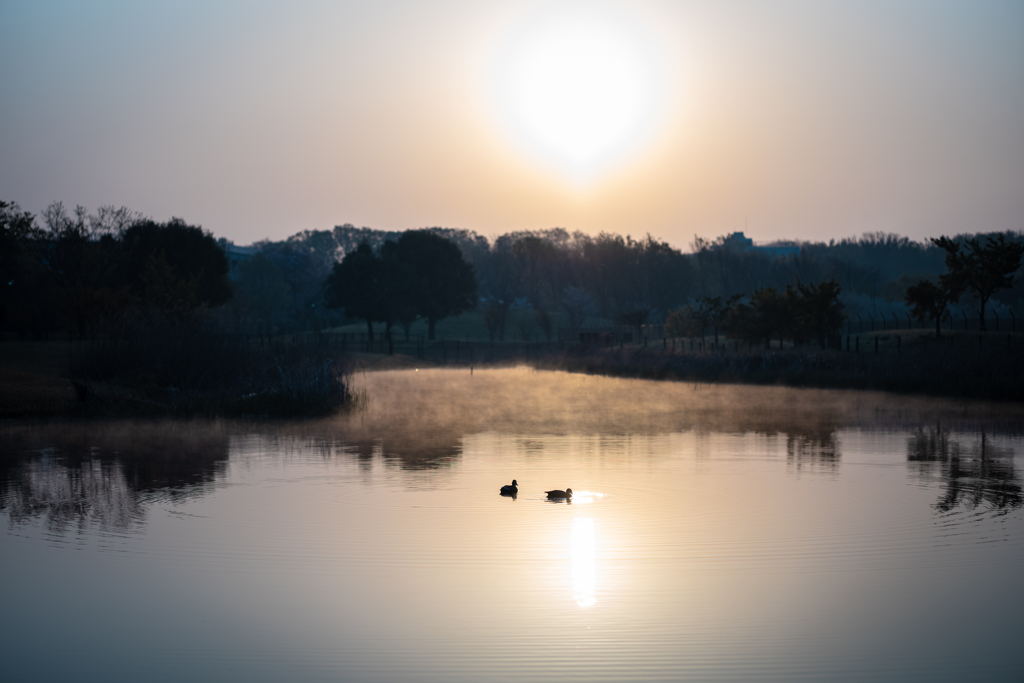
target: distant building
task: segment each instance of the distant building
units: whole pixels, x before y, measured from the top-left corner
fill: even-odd
[[[238,278],[237,267],[242,261],[247,260],[259,252],[259,249],[255,247],[238,246],[222,238],[218,243],[224,251],[229,263],[229,277],[233,280]]]
[[[781,257],[799,255],[801,247],[797,244],[792,242],[776,242],[765,245],[755,245],[752,239],[745,236],[743,231],[733,233],[724,240],[724,246],[727,248],[742,251],[752,251],[776,258]]]
[[[753,240],[745,236],[744,232],[740,231],[739,232],[735,232],[727,238],[727,243],[731,246],[740,250],[745,250],[753,248]]]

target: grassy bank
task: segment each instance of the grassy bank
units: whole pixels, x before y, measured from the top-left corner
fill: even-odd
[[[66,414],[74,409],[78,403],[76,393],[67,373],[68,343],[52,341],[24,341],[6,340],[0,342],[0,418],[23,418],[44,417]]]
[[[24,418],[58,416],[170,415],[299,417],[325,415],[350,406],[356,401],[350,386],[350,365],[337,351],[315,343],[255,344],[248,340],[195,329],[150,329],[120,338],[75,342],[4,342],[0,348],[7,352],[0,368],[0,418]]]
[[[533,363],[536,367],[610,376],[717,383],[773,384],[802,387],[859,389],[976,399],[1024,401],[1024,335],[966,333],[949,336],[939,341],[920,335],[890,335],[861,336],[860,349],[840,350],[821,350],[811,347],[764,349],[737,348],[730,343],[713,350],[694,351],[657,347],[606,349],[575,347],[563,354],[548,356]],[[876,352],[875,337],[879,340]]]
[[[512,365],[526,363],[540,368],[601,375],[710,383],[733,383],[872,390],[960,398],[1024,401],[1024,334],[952,333],[937,341],[920,330],[860,335],[850,339],[850,350],[825,350],[809,347],[760,349],[725,341],[714,349],[710,338],[601,349],[563,343],[523,345],[442,341],[406,350],[396,343],[394,355],[349,350],[345,354],[336,342],[289,336],[261,339],[163,331],[116,341],[74,342],[0,342],[0,418],[27,418],[68,415],[146,415],[311,416],[328,414],[358,403],[350,384],[351,372],[471,365]]]

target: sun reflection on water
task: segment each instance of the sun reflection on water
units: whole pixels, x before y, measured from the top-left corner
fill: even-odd
[[[596,569],[595,562],[595,535],[593,519],[580,517],[573,521],[571,544],[572,572],[574,598],[579,606],[586,607],[593,605],[596,601],[595,596]]]
[[[589,491],[573,491],[572,502],[574,504],[585,504],[594,502],[596,499],[603,498],[605,494]]]

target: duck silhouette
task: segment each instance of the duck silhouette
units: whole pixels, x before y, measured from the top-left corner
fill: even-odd
[[[562,499],[571,500],[572,496],[572,488],[568,488],[565,490],[551,490],[546,492],[548,499]]]
[[[501,487],[500,492],[501,495],[508,495],[515,496],[518,492],[518,487],[517,482],[514,478],[511,485],[505,485]]]

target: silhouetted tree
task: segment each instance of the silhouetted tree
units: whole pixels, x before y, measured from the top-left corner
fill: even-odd
[[[260,253],[238,264],[238,278],[235,284],[235,295],[231,307],[235,309],[257,327],[259,331],[265,332],[273,325],[283,318],[287,311],[291,293],[289,285],[278,265],[265,254]]]
[[[627,306],[623,299],[632,294],[629,276],[631,254],[625,239],[621,236],[601,233],[593,241],[584,244],[583,261],[586,265],[583,275],[582,285],[594,298],[599,312],[602,316],[612,318],[617,312],[622,313]]]
[[[692,306],[687,305],[678,309],[670,311],[666,318],[664,330],[665,337],[687,337],[694,333],[700,325],[696,318],[696,315]]]
[[[727,322],[730,332],[751,343],[763,343],[769,348],[773,335],[782,339],[793,326],[793,313],[784,296],[772,287],[763,287],[753,292],[748,303],[737,304],[733,309]]]
[[[404,232],[397,242],[397,259],[410,266],[416,282],[414,309],[428,321],[428,339],[435,339],[436,323],[440,320],[472,308],[476,305],[477,283],[472,266],[464,260],[458,246],[449,240],[427,231],[418,230]]]
[[[488,330],[489,337],[492,342],[497,338],[504,340],[504,334],[505,326],[508,316],[510,304],[504,300],[494,299],[489,299],[484,302],[482,306],[485,324]]]
[[[511,232],[496,238],[491,249],[487,251],[463,249],[464,254],[471,258],[479,281],[481,294],[488,299],[496,299],[510,302],[524,296],[535,306],[547,310],[557,303],[558,295],[565,287],[576,282],[579,239],[588,239],[579,233],[571,234],[560,227],[546,230]]]
[[[331,308],[345,308],[346,314],[366,321],[369,341],[373,342],[373,322],[382,319],[381,263],[367,242],[363,242],[353,251],[345,255],[341,262],[335,264],[324,284],[325,305]]]
[[[692,289],[694,274],[692,259],[667,243],[654,239],[649,233],[643,240],[633,243],[637,256],[635,268],[638,277],[633,277],[637,291],[636,296],[650,305],[657,315],[662,315],[671,308],[685,300],[685,294]]]
[[[418,284],[413,264],[401,260],[401,253],[397,242],[389,240],[382,245],[380,254],[381,268],[380,278],[381,282],[382,311],[381,316],[388,332],[394,322],[402,325],[407,341],[410,335],[412,325],[421,315],[417,308],[418,294]]]
[[[31,232],[35,219],[31,213],[22,211],[17,203],[0,201],[0,332],[5,331],[11,320],[14,309],[18,306],[19,299],[26,298],[32,290],[27,287],[30,275],[26,251],[22,244],[23,239]]]
[[[818,284],[805,285],[798,280],[796,286],[788,285],[782,294],[770,286],[755,290],[748,303],[733,306],[725,321],[729,331],[750,342],[763,342],[770,346],[770,338],[791,339],[798,345],[814,338],[824,349],[827,341],[827,335],[839,329],[845,316],[844,307],[838,299],[841,289],[836,281],[832,280]]]
[[[962,289],[952,290],[926,279],[923,279],[916,284],[908,287],[905,294],[905,304],[911,308],[912,315],[917,319],[923,321],[934,321],[936,326],[936,338],[941,338],[941,322],[948,316],[950,305],[958,301],[962,293]]]
[[[946,252],[945,259],[948,272],[940,277],[944,288],[954,292],[957,288],[971,290],[978,301],[979,330],[986,330],[985,314],[987,302],[996,291],[1014,286],[1015,272],[1020,268],[1024,250],[1024,244],[1017,242],[1007,242],[1005,234],[999,233],[994,237],[988,237],[983,247],[977,238],[968,238],[960,242],[945,237],[933,238],[932,242]]]
[[[16,260],[21,246],[18,242],[31,232],[35,219],[34,215],[28,212],[23,212],[17,203],[0,201],[0,277],[5,285],[13,277],[19,267]]]
[[[333,242],[329,231],[316,231],[309,233],[309,240],[292,240],[277,243],[265,242],[259,244],[260,253],[272,261],[289,287],[288,311],[279,319],[291,325],[293,329],[321,329],[326,325],[340,322],[339,316],[324,305],[323,284],[335,264],[334,252],[326,248]]]
[[[210,308],[222,305],[232,298],[233,292],[228,275],[229,266],[226,255],[211,234],[196,226],[189,225],[179,218],[173,218],[164,224],[150,220],[137,221],[125,230],[122,240],[124,255],[121,272],[123,280],[131,289],[134,298],[144,309],[157,310],[170,319],[181,320],[201,308]]]
[[[482,302],[511,302],[526,296],[536,309],[564,314],[564,292],[571,287],[585,292],[595,303],[592,315],[612,320],[629,311],[647,307],[650,322],[692,300],[703,297],[726,299],[732,292],[750,292],[768,286],[785,295],[787,285],[796,282],[823,282],[834,278],[842,287],[843,302],[852,310],[868,311],[880,298],[892,303],[901,302],[907,287],[923,278],[938,277],[943,269],[943,250],[929,242],[917,242],[897,235],[877,233],[826,243],[800,243],[798,254],[780,255],[729,236],[694,242],[695,253],[685,253],[649,236],[639,240],[608,233],[594,237],[557,228],[507,233],[489,241],[471,231],[430,228],[425,231],[456,242],[465,260],[474,266]],[[381,259],[386,242],[400,239],[402,232],[373,230],[346,225],[331,230],[302,232],[282,242],[262,245],[263,249],[297,254],[317,255],[319,286],[337,259],[355,250],[364,239]],[[305,278],[312,270],[298,261],[285,271],[293,290],[292,319],[302,320],[316,303],[302,296],[293,273]],[[1024,288],[1001,290],[992,297],[1012,306],[1024,298]],[[497,323],[498,307],[491,306],[491,321]],[[1007,233],[1007,241],[1021,240],[1024,236]],[[785,333],[798,336],[806,331],[796,328]],[[491,334],[499,337],[497,326]]]
[[[573,286],[565,287],[562,294],[562,306],[566,313],[567,322],[571,332],[574,336],[584,324],[588,316],[594,314],[594,303],[592,298],[584,289]]]
[[[539,307],[553,297],[553,278],[558,271],[559,252],[550,241],[529,234],[516,241],[512,248],[520,281],[520,290],[534,307]]]
[[[706,336],[706,330],[712,323],[712,312],[714,307],[720,307],[722,303],[720,297],[703,297],[697,300],[697,305],[693,312],[694,318],[699,325],[702,339]]]
[[[717,347],[719,339],[719,328],[722,322],[733,308],[742,298],[742,294],[735,294],[723,301],[722,297],[703,297],[697,300],[698,307],[693,310],[693,317],[701,324],[701,334],[703,338],[707,327],[712,327],[714,331],[714,342]]]
[[[795,290],[787,286],[787,300],[794,309],[796,322],[800,329],[798,333],[799,336],[807,335],[815,339],[823,349],[826,345],[827,335],[839,330],[845,317],[843,304],[839,300],[841,288],[834,279],[817,285],[811,284],[805,285],[798,280]]]
[[[115,285],[114,273],[122,261],[121,239],[129,227],[140,220],[140,216],[124,208],[102,207],[94,214],[88,215],[84,207],[78,206],[71,217],[61,202],[53,202],[43,212],[44,226],[28,225],[21,235],[22,244],[43,269],[59,293],[58,301],[80,336],[84,337],[96,322],[125,305],[127,297],[126,289]]]

